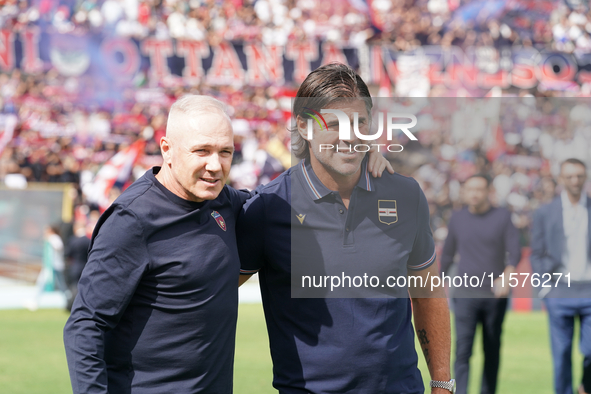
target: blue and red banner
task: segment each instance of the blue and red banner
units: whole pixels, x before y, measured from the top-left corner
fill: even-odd
[[[591,82],[591,55],[575,55],[553,51],[540,51],[534,48],[512,47],[501,48],[477,47],[464,50],[458,47],[424,46],[412,52],[400,52],[383,45],[367,45],[353,47],[326,41],[289,42],[286,46],[267,46],[259,43],[224,41],[215,47],[201,41],[147,38],[139,41],[130,38],[95,35],[75,35],[43,32],[36,26],[17,33],[10,30],[0,30],[0,71],[6,72],[18,68],[28,73],[34,73],[54,67],[63,75],[70,76],[88,75],[117,83],[132,83],[140,71],[161,83],[197,84],[203,82],[212,85],[245,84],[252,85],[280,85],[301,83],[310,71],[324,64],[337,61],[346,63],[359,70],[365,81],[384,87],[388,81],[393,84],[408,78],[406,65],[411,64],[412,71],[430,85],[442,84],[449,88],[482,89],[488,90],[495,86],[504,88],[515,87],[525,89],[537,87],[556,90],[571,90],[584,83]]]

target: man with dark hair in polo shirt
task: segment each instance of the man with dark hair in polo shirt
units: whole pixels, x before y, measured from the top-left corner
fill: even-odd
[[[432,393],[440,394],[454,392],[454,381],[450,379],[450,328],[447,301],[440,288],[426,298],[419,288],[402,286],[403,297],[393,297],[386,287],[379,286],[375,289],[340,289],[334,293],[330,288],[298,289],[299,278],[294,271],[320,277],[343,270],[343,276],[358,276],[365,270],[380,276],[390,275],[406,278],[408,274],[424,278],[438,274],[426,198],[415,180],[395,174],[374,178],[368,173],[365,155],[350,148],[360,139],[339,140],[337,116],[323,111],[324,125],[307,121],[322,109],[342,110],[363,131],[367,131],[372,103],[366,84],[351,68],[341,64],[330,64],[313,71],[301,85],[296,98],[293,113],[297,126],[292,132],[292,149],[301,162],[261,189],[258,194],[246,203],[237,221],[237,238],[241,263],[241,284],[258,271],[274,369],[273,385],[281,393],[424,393],[424,388],[417,362],[411,318],[414,313],[416,330],[431,376]],[[320,144],[333,145],[334,149],[320,149]],[[315,134],[311,139],[310,126]]]

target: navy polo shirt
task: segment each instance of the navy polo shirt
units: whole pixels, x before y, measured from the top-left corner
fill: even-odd
[[[235,219],[248,194],[225,187],[215,200],[196,203],[182,199],[165,188],[154,176],[158,171],[156,167],[131,185],[101,217],[94,231],[88,260],[79,283],[79,292],[64,331],[67,360],[74,393],[182,393],[232,393],[233,366],[238,300],[237,290],[239,263],[235,237]]]
[[[319,298],[292,298],[292,272],[294,260],[308,256],[320,265],[318,272],[356,274],[369,267],[377,269],[378,275],[406,275],[409,270],[419,270],[430,266],[435,259],[427,202],[417,182],[397,174],[385,174],[380,178],[371,178],[363,161],[360,179],[352,194],[348,211],[337,194],[327,189],[316,177],[309,162],[305,161],[293,167],[264,187],[259,189],[259,193],[245,204],[237,222],[237,238],[243,275],[259,272],[261,290],[274,368],[274,386],[282,393],[337,393],[350,391],[372,393],[423,393],[424,389],[418,368],[411,317],[411,307],[409,298],[364,298],[358,293],[339,293],[344,298],[334,298],[326,288],[315,294]]]

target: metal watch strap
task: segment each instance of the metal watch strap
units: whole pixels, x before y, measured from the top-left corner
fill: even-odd
[[[431,380],[430,383],[430,387],[433,388],[442,388],[447,390],[451,392],[451,393],[455,393],[455,379],[451,379],[450,381],[437,381]]]

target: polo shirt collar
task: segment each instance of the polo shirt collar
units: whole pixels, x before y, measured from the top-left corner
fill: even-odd
[[[307,187],[309,193],[313,200],[319,200],[334,192],[327,188],[317,177],[312,168],[310,160],[309,159],[302,160],[299,165],[304,183]],[[375,189],[369,173],[367,167],[368,155],[362,162],[361,169],[361,176],[356,186],[357,187],[370,192],[374,191]]]

